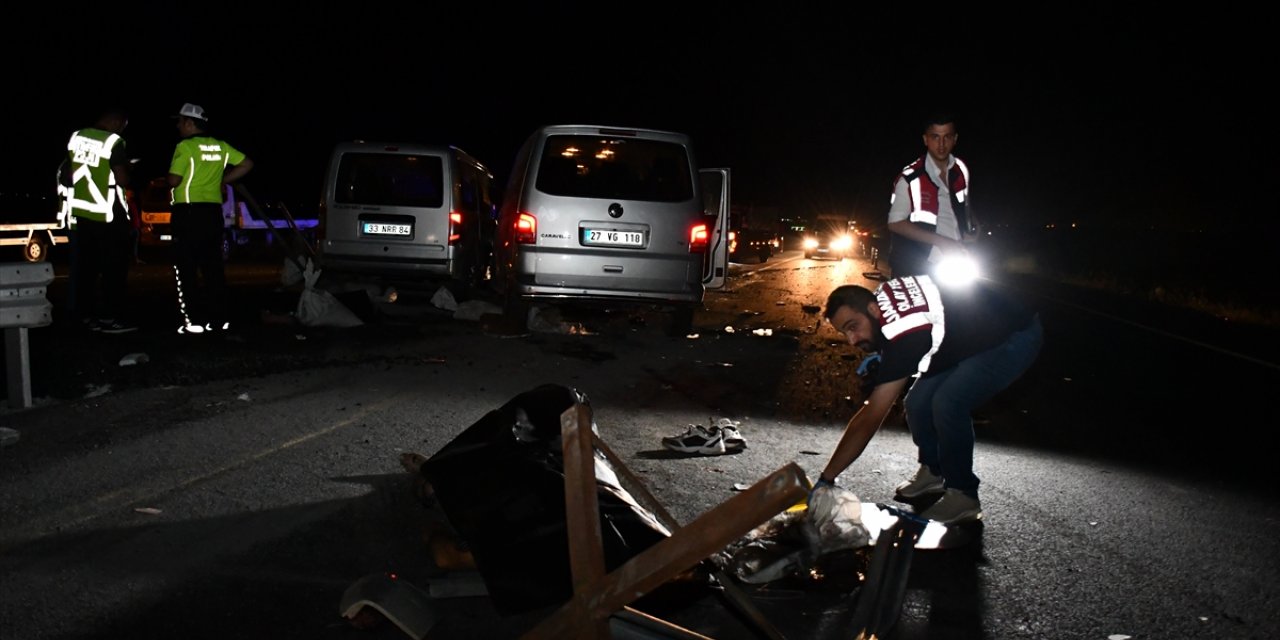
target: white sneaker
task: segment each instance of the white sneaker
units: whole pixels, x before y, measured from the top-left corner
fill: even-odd
[[[711,421],[712,425],[710,429],[712,433],[719,431],[723,437],[726,451],[733,452],[737,452],[741,451],[747,447],[745,440],[737,429],[741,422],[727,418],[721,417],[712,417]]]
[[[942,493],[944,489],[943,479],[933,474],[926,465],[921,464],[915,474],[908,480],[901,483],[896,487],[895,496],[902,499],[913,500],[924,496]]]
[[[982,519],[982,511],[980,501],[963,493],[956,489],[946,489],[942,497],[934,504],[919,514],[922,517],[948,525],[974,521]]]
[[[662,438],[663,445],[668,449],[685,453],[695,453],[705,455],[718,455],[726,453],[726,449],[724,437],[720,430],[710,430],[700,425],[690,424],[685,432],[681,434]]]

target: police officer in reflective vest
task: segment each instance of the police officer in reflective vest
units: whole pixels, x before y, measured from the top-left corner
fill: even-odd
[[[911,384],[904,401],[907,424],[917,448],[918,470],[895,489],[896,499],[922,508],[930,499],[938,498],[919,512],[922,517],[952,525],[983,517],[978,492],[980,481],[973,468],[975,438],[971,414],[1022,376],[1037,358],[1044,339],[1038,312],[1015,297],[985,283],[941,284],[927,275],[892,277],[873,291],[857,285],[841,285],[829,294],[824,316],[856,349],[880,355],[879,367],[866,381],[871,388],[863,405],[851,419],[816,484],[829,485],[862,454],[901,393]]]
[[[224,186],[242,177],[251,170],[253,163],[246,155],[229,144],[206,133],[207,119],[204,109],[200,105],[185,103],[177,116],[177,128],[182,138],[176,146],[169,170],[168,180],[173,196],[171,224],[174,240],[175,268],[182,333],[203,333],[229,328],[222,246],[224,227],[223,212]]]
[[[72,315],[93,330],[108,333],[121,333],[136,330],[136,326],[124,321],[122,317],[128,268],[128,208],[125,191],[128,181],[129,161],[121,134],[128,122],[126,113],[113,109],[104,113],[93,126],[74,131],[67,145],[68,155],[60,170],[60,181],[68,227],[73,229],[70,287],[73,292],[70,298]]]
[[[941,260],[944,255],[966,252],[965,243],[976,240],[978,225],[969,202],[970,173],[966,164],[952,154],[958,137],[952,116],[945,114],[938,114],[929,118],[923,136],[927,153],[905,167],[895,180],[887,226],[891,234],[891,244],[888,261],[894,277],[931,273],[931,266]]]

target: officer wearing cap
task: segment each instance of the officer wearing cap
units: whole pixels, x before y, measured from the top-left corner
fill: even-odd
[[[224,186],[241,178],[252,169],[253,163],[246,155],[228,143],[207,134],[208,120],[203,106],[186,102],[175,117],[181,138],[176,146],[169,170],[168,180],[173,196],[171,227],[174,236],[175,268],[181,324],[179,333],[200,333],[225,329],[229,326],[226,310],[226,285],[222,251]]]

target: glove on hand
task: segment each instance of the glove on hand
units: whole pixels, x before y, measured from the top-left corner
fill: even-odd
[[[835,486],[833,482],[827,480],[820,475],[818,479],[814,484],[808,496],[806,503],[806,507],[811,507],[813,502],[815,493],[821,488],[825,487],[828,488]]]
[[[878,369],[881,359],[881,353],[875,352],[864,357],[856,370],[856,374],[861,377],[865,377],[870,374],[874,373]]]

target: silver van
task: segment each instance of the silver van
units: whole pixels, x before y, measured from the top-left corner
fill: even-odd
[[[472,156],[453,146],[355,141],[338,143],[332,152],[322,193],[318,236],[321,267],[327,272],[361,274],[387,279],[449,281],[465,292],[487,280],[495,235],[497,211],[492,173]]]
[[[535,300],[659,306],[672,311],[672,333],[687,333],[707,289],[722,286],[727,272],[729,183],[727,169],[698,169],[688,135],[648,129],[583,125],[557,125],[540,128],[529,137],[518,152],[501,203],[492,283],[501,295],[508,321],[523,322]]]

